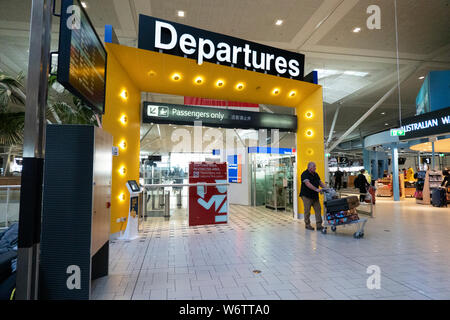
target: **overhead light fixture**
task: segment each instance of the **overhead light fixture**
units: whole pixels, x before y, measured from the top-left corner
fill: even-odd
[[[289,97],[294,97],[296,95],[296,91],[294,90],[293,90],[289,92]]]
[[[283,24],[283,20],[279,19],[277,21],[276,19],[275,25],[280,26]]]
[[[244,88],[244,84],[243,83],[239,83],[236,85],[236,89],[239,90],[243,90]]]
[[[381,115],[385,115],[387,113],[385,112],[381,112]]]
[[[385,122],[385,126],[388,126],[390,124],[386,123]]]
[[[177,14],[178,14],[178,17],[184,17],[185,16],[185,12],[181,10],[179,10]]]
[[[86,2],[82,1],[81,4],[83,8],[86,8],[87,7]]]
[[[273,88],[272,94],[274,95],[278,95],[280,93],[280,89],[279,88],[275,88],[274,90]]]
[[[359,27],[357,27],[352,30],[354,31],[352,32],[357,33],[361,31],[361,28]]]
[[[421,80],[422,80],[426,77],[422,76],[418,78],[420,79]]]

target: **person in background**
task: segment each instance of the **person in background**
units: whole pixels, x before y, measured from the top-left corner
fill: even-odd
[[[337,172],[336,170],[334,177],[335,175],[335,181],[334,188],[337,190],[341,189],[342,185],[342,179],[343,173],[337,167]]]
[[[369,171],[365,171],[364,173],[364,177],[365,176],[368,183],[370,186],[372,178],[371,177],[369,173],[367,172]]]
[[[316,226],[316,230],[322,230],[321,206],[319,202],[319,193],[323,193],[323,189],[326,189],[326,185],[321,181],[319,176],[316,172],[316,164],[313,162],[309,162],[306,170],[302,173],[301,178],[301,188],[300,197],[302,198],[304,206],[304,214],[305,228],[309,230],[314,230],[310,223],[310,211],[312,206],[315,212]],[[323,188],[321,190],[319,186]]]
[[[367,180],[365,175],[364,174],[366,170],[361,168],[360,173],[355,180],[355,187],[358,188],[359,188],[360,194],[360,202],[364,202],[365,198],[365,193],[367,193],[367,189],[370,185]]]
[[[441,185],[442,187],[446,187],[446,188],[450,187],[450,173],[448,169],[446,167],[444,171],[443,169],[443,172],[444,180],[443,180]]]

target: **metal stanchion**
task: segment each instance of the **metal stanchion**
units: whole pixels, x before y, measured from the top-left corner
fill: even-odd
[[[165,197],[164,206],[164,217],[170,217],[170,191],[167,191],[164,196]]]
[[[177,208],[181,208],[182,206],[182,189],[180,189],[177,193]]]

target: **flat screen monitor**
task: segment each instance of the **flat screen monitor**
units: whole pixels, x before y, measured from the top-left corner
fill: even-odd
[[[105,110],[106,73],[107,57],[107,53],[87,14],[79,0],[61,0],[60,38],[59,39],[57,81],[73,94],[79,98],[95,112],[99,114],[103,114]]]
[[[140,191],[140,187],[139,186],[135,180],[129,180],[128,183],[130,187],[133,192],[138,192]]]

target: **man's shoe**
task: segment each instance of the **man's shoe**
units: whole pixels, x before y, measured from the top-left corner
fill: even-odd
[[[322,226],[320,226],[315,228],[317,229],[315,230],[320,231],[324,229],[324,227]]]
[[[312,226],[308,225],[306,225],[305,228],[309,230],[313,230],[314,231],[315,230]]]

